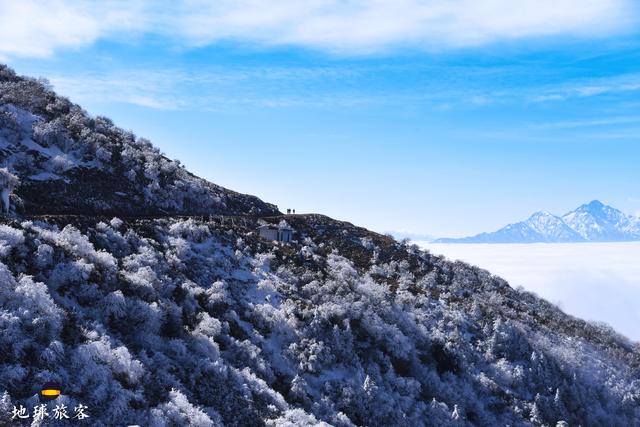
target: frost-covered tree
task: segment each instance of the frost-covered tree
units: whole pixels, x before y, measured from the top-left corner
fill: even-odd
[[[0,168],[0,193],[1,211],[5,213],[10,213],[10,195],[11,193],[19,183],[18,177],[11,173],[9,171],[7,168]]]

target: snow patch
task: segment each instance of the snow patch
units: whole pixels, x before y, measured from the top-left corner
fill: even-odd
[[[36,181],[58,180],[65,179],[59,175],[56,174],[51,172],[42,172],[37,174],[29,176],[28,179],[35,181]]]

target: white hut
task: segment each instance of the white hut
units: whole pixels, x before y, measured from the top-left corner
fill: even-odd
[[[18,185],[19,181],[17,177],[9,172],[7,168],[0,168],[0,191],[1,211],[8,214],[10,209],[10,195],[14,188]]]
[[[262,238],[275,241],[291,242],[293,233],[293,231],[286,222],[282,221],[279,225],[265,224],[258,227],[259,234]]]

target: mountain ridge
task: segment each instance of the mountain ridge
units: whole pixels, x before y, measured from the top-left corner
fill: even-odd
[[[119,215],[178,215],[229,214],[268,215],[281,214],[276,206],[266,203],[254,196],[237,193],[200,178],[187,171],[178,161],[170,160],[147,140],[115,126],[109,118],[98,116],[93,118],[79,106],[56,94],[45,80],[20,77],[7,67],[0,65],[0,167],[10,165],[13,172],[21,177],[21,182],[12,195],[15,212],[52,214]]]
[[[440,238],[433,241],[433,243],[567,243],[640,241],[640,218],[628,215],[597,200],[593,200],[561,216],[557,216],[549,213],[540,211],[533,214],[525,221],[510,224],[494,232],[482,233],[472,236],[460,238]]]

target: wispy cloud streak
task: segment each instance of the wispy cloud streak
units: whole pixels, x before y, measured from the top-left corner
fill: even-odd
[[[217,111],[241,108],[280,108],[311,107],[320,108],[349,107],[384,102],[378,95],[331,87],[334,81],[344,82],[357,77],[359,72],[348,67],[289,68],[253,68],[249,67],[223,68],[212,68],[189,71],[176,69],[152,70],[145,69],[114,72],[55,75],[48,78],[58,91],[76,102],[127,103],[159,110],[184,110]]]
[[[604,126],[621,125],[640,123],[640,116],[623,116],[621,117],[611,117],[587,120],[569,121],[554,122],[550,123],[535,124],[531,125],[531,128],[536,129],[567,129],[571,128],[594,127]]]
[[[562,85],[544,88],[538,88],[539,92],[534,94],[529,94],[529,99],[534,102],[561,101],[573,98],[585,98],[599,96],[621,94],[631,92],[640,91],[640,74],[624,74],[594,79],[573,81]]]

